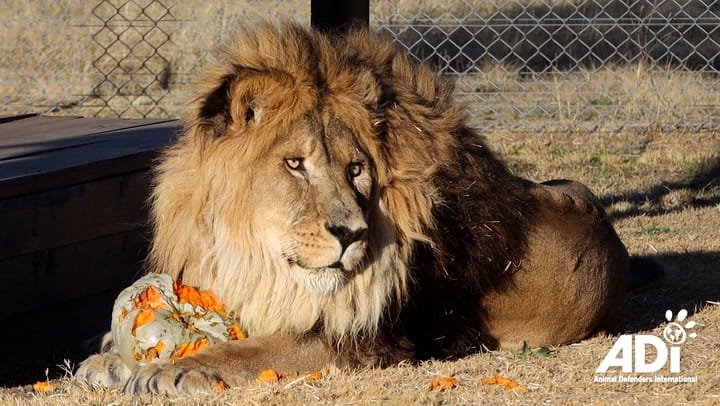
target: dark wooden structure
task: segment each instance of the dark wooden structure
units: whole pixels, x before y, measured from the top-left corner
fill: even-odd
[[[171,120],[139,120],[104,118],[26,116],[0,117],[0,322],[3,326],[0,343],[4,349],[14,348],[19,360],[28,358],[27,350],[32,350],[35,362],[69,356],[81,341],[109,327],[109,314],[114,297],[140,273],[148,242],[146,202],[150,178],[148,171],[159,149],[168,144],[177,132],[178,122]],[[17,376],[12,370],[1,370],[14,363],[5,358],[0,369],[0,382],[9,375]],[[33,367],[15,363],[21,368]],[[44,373],[44,368],[32,372]]]
[[[369,0],[311,0],[311,23],[313,27],[323,30],[340,32],[354,26],[368,26],[369,22]]]

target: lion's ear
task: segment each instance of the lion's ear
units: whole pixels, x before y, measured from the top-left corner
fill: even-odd
[[[256,108],[252,102],[250,102],[243,105],[241,113],[244,118],[245,123],[250,124],[254,124],[258,117],[259,112]]]
[[[250,89],[244,88],[246,89],[237,89],[233,99],[231,102],[230,110],[233,121],[239,128],[244,128],[257,124],[260,119],[261,108],[258,104],[258,101],[251,88]]]
[[[230,98],[231,86],[235,75],[224,75],[219,86],[217,86],[208,94],[203,98],[199,111],[199,118],[212,129],[213,136],[218,137],[224,134],[228,128],[232,123],[232,116],[230,110]]]

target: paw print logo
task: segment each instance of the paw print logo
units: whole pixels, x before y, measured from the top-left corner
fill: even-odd
[[[672,310],[666,310],[665,317],[669,323],[662,332],[663,337],[669,344],[676,345],[682,344],[687,340],[688,336],[692,338],[697,337],[697,333],[692,332],[688,334],[687,330],[695,327],[696,323],[695,321],[689,321],[683,325],[681,324],[687,317],[688,313],[686,309],[682,309],[677,313],[675,321],[673,321],[673,314]]]

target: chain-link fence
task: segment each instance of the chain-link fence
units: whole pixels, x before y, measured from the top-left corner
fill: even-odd
[[[194,81],[206,61],[211,58],[213,49],[231,36],[237,26],[264,20],[287,20],[310,21],[309,2],[296,0],[268,2],[255,0],[240,2],[228,0],[209,1],[195,0],[65,0],[61,1],[41,0],[27,2],[0,0],[0,63],[0,116],[32,112],[51,114],[116,117],[149,117],[154,118],[179,117],[191,94]]]
[[[659,127],[716,128],[720,123],[720,3],[698,0],[526,0],[513,1],[492,0],[488,1],[449,1],[441,5],[430,1],[385,3],[378,1],[374,24],[389,32],[418,59],[430,61],[446,74],[457,77],[458,93],[479,125],[543,129],[603,128],[607,129]]]
[[[120,117],[137,114],[145,117],[156,115],[164,116],[169,114],[164,105],[172,74],[172,67],[167,50],[177,20],[168,6],[163,1],[157,0],[142,5],[131,1],[121,2],[102,0],[90,12],[98,24],[82,25],[92,31],[92,40],[99,54],[92,60],[92,66],[98,74],[98,82],[88,97],[95,99],[98,108],[94,115],[110,115]]]
[[[371,1],[371,27],[389,32],[418,59],[432,62],[443,73],[457,78],[457,96],[466,107],[477,126],[531,129],[599,129],[688,127],[692,129],[720,127],[720,3],[704,0],[456,0],[382,1]],[[0,115],[28,112],[134,117],[170,117],[180,115],[195,77],[215,46],[232,33],[234,26],[264,19],[309,22],[309,1],[260,2],[148,0],[104,0],[91,3],[79,0],[22,2],[4,1],[7,13],[0,17],[0,46],[9,57],[0,62]]]

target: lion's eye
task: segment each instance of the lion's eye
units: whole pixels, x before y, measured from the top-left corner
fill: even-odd
[[[285,163],[288,168],[292,170],[302,170],[304,169],[303,164],[303,159],[301,158],[285,158]]]
[[[354,162],[349,165],[348,170],[350,177],[354,178],[359,176],[362,172],[363,168],[363,164],[358,162]]]

